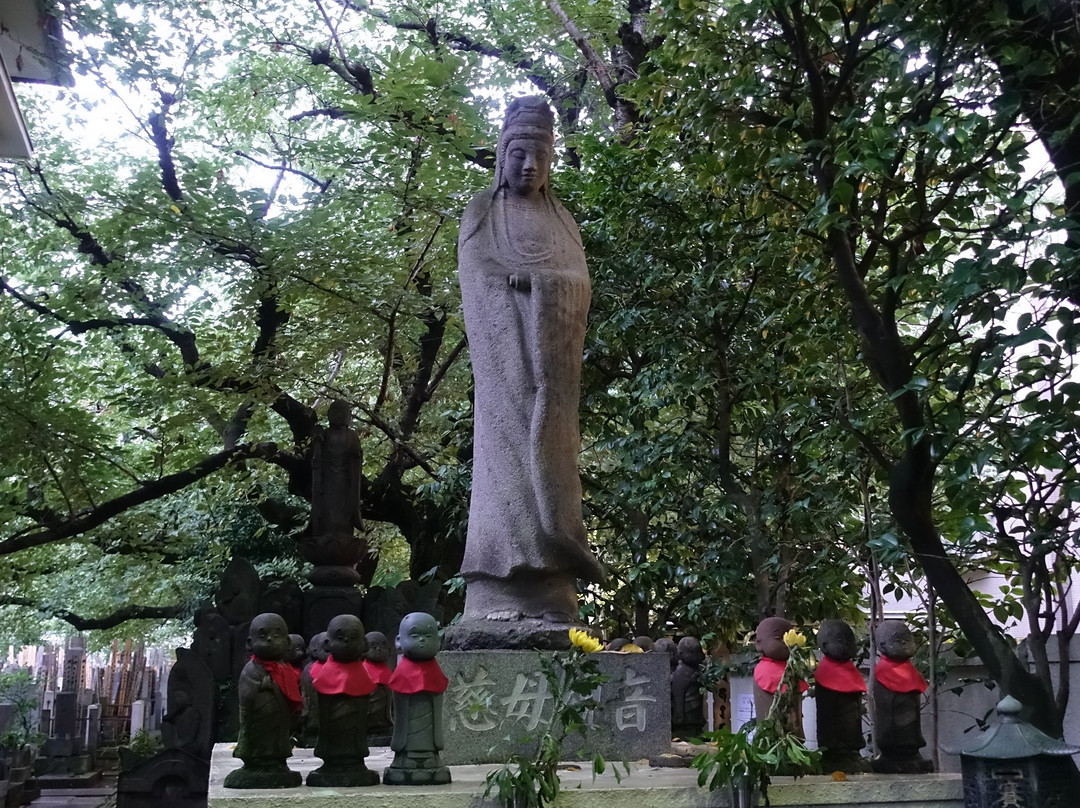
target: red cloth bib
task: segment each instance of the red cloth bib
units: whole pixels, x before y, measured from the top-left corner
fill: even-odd
[[[398,693],[407,694],[422,692],[443,693],[447,689],[449,681],[435,659],[420,662],[416,662],[407,658],[402,658],[394,670],[388,684],[391,690]]]
[[[824,655],[814,672],[814,678],[817,684],[829,690],[846,693],[866,692],[867,688],[865,681],[853,662],[849,660],[842,662],[834,660]]]
[[[766,657],[763,657],[754,669],[753,677],[756,684],[766,693],[774,694],[780,685],[786,666],[786,662]],[[808,689],[808,684],[804,681],[799,681],[799,691],[805,693]]]
[[[392,670],[386,662],[375,662],[364,660],[364,668],[371,680],[377,685],[382,684],[384,685],[389,683],[392,674]]]
[[[899,693],[906,693],[915,692],[922,693],[926,691],[928,686],[926,682],[910,660],[897,661],[881,655],[874,670],[875,680],[888,690]]]
[[[266,660],[252,655],[251,660],[265,669],[273,682],[281,691],[294,708],[298,709],[302,703],[302,699],[300,691],[300,675],[298,671],[286,662]]]
[[[374,691],[375,685],[367,674],[362,660],[350,662],[338,662],[331,655],[318,670],[312,669],[312,683],[318,693],[328,695],[368,696]]]

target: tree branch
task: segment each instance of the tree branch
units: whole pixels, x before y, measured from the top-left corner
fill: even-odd
[[[130,509],[175,492],[231,464],[254,457],[270,460],[278,453],[277,444],[269,443],[245,444],[232,449],[219,452],[182,471],[145,483],[141,487],[85,511],[61,522],[20,533],[0,541],[0,556],[35,547],[42,546],[74,537],[87,531]]]
[[[67,610],[53,608],[23,597],[13,596],[0,596],[0,606],[13,606],[33,609],[50,617],[62,620],[70,624],[78,631],[104,630],[111,629],[129,620],[164,620],[178,618],[185,612],[181,606],[150,606],[128,605],[102,617],[84,617]]]

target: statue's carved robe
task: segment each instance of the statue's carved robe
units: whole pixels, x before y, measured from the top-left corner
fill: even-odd
[[[603,572],[588,548],[582,517],[582,493],[577,463],[580,446],[578,415],[582,353],[591,291],[584,254],[576,224],[559,203],[545,194],[540,207],[521,206],[508,191],[489,189],[472,200],[463,216],[459,244],[459,273],[475,386],[475,443],[470,517],[462,572],[467,581],[479,577],[505,579],[522,572],[600,580]]]

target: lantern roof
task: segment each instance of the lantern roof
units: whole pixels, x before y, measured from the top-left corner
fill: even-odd
[[[1042,755],[1063,756],[1080,753],[1080,747],[1071,745],[1050,736],[1020,718],[1022,704],[1012,696],[1007,696],[998,703],[996,710],[998,721],[987,728],[966,747],[946,750],[951,753],[970,757],[986,759],[1013,760],[1034,757]]]

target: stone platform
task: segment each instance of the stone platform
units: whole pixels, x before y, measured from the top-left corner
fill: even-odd
[[[352,808],[361,804],[367,808],[496,808],[496,802],[482,800],[484,776],[496,767],[492,764],[451,767],[453,782],[448,786],[393,787],[381,785],[363,788],[297,788],[277,790],[239,790],[222,788],[224,777],[241,763],[231,755],[231,744],[218,744],[214,750],[208,799],[209,808]],[[962,788],[959,774],[913,775],[865,775],[849,775],[848,781],[836,782],[829,776],[806,777],[796,781],[790,778],[775,778],[769,792],[772,806],[787,808],[963,808]],[[618,782],[610,771],[593,779],[589,763],[569,764],[560,776],[563,790],[555,804],[558,808],[727,808],[720,791],[710,793],[696,786],[697,771],[692,769],[653,768],[642,761],[629,763],[631,771]],[[305,775],[321,763],[309,750],[296,750],[288,765]],[[373,749],[366,766],[380,773],[391,763],[392,754],[388,748]]]

